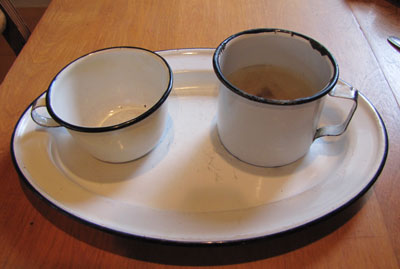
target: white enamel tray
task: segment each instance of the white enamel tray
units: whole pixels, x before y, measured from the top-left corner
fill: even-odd
[[[41,196],[57,208],[81,220],[97,227],[126,235],[177,243],[225,243],[264,237],[301,228],[328,217],[333,213],[344,208],[363,195],[376,180],[385,163],[388,145],[385,127],[377,112],[364,96],[360,94],[358,108],[344,136],[317,139],[306,156],[293,164],[279,168],[262,168],[246,164],[231,156],[219,142],[215,120],[218,83],[212,69],[212,49],[181,49],[158,52],[169,62],[174,73],[174,88],[169,99],[169,123],[161,142],[152,152],[137,161],[121,164],[111,164],[98,161],[79,149],[64,128],[47,129],[38,126],[31,120],[29,107],[16,125],[12,141],[12,153],[15,165],[22,178]],[[322,118],[325,123],[341,122],[351,104],[328,97]]]

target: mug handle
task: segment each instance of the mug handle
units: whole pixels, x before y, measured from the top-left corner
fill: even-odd
[[[345,121],[341,124],[321,127],[317,129],[316,134],[315,132],[314,140],[320,137],[327,136],[339,136],[345,132],[353,116],[358,104],[358,90],[353,87],[349,84],[344,81],[339,79],[337,83],[342,85],[336,85],[334,89],[329,92],[329,96],[353,100],[354,103]]]
[[[45,96],[46,95],[38,97],[32,104],[31,111],[31,117],[35,123],[43,127],[59,127],[62,126],[55,121],[55,120],[50,117],[42,115],[38,112],[39,107],[40,108],[46,108],[46,100]]]

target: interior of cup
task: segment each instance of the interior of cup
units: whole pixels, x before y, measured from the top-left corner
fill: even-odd
[[[307,99],[326,93],[333,87],[337,80],[338,74],[338,67],[333,57],[328,50],[316,41],[302,35],[285,30],[273,29],[257,29],[253,31],[246,31],[232,36],[223,42],[217,49],[214,59],[214,67],[218,77],[228,88],[246,97],[250,97],[246,93],[237,88],[227,80],[227,76],[235,71],[245,67],[257,65],[269,65],[281,67],[290,70],[299,74],[313,85],[313,93]],[[259,101],[264,101],[268,102],[274,100],[262,100],[263,98],[253,97]],[[306,100],[297,100],[295,102],[300,102]]]
[[[77,59],[65,67],[55,78],[49,88],[47,95],[47,105],[49,112],[55,120],[67,127],[80,130],[87,128],[106,128],[112,126],[117,126],[136,120],[149,114],[164,102],[172,88],[172,76],[171,71],[164,59],[152,52],[144,49],[128,47],[117,47],[94,52]]]

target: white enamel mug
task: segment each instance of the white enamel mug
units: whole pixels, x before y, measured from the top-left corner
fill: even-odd
[[[45,127],[65,127],[79,145],[96,158],[108,162],[126,162],[142,157],[154,148],[160,140],[166,125],[167,115],[167,98],[171,92],[173,79],[171,70],[168,64],[162,57],[155,53],[145,49],[133,47],[113,47],[96,51],[83,56],[75,60],[62,69],[51,82],[46,94],[36,100],[32,105],[31,116],[36,123]],[[42,113],[41,107],[46,107],[49,114]]]
[[[298,33],[281,29],[253,29],[234,34],[222,42],[217,48],[213,57],[214,70],[221,83],[218,99],[217,129],[221,142],[229,152],[241,160],[254,165],[268,167],[282,166],[294,162],[306,154],[314,140],[322,136],[339,135],[345,131],[356,109],[358,92],[354,88],[338,79],[339,73],[338,66],[333,56],[323,45],[313,39]],[[292,70],[312,82],[315,88],[310,96],[291,100],[283,100],[269,99],[249,94],[233,85],[226,77],[233,72],[244,67],[264,64],[274,65]],[[354,100],[353,105],[346,120],[340,125],[318,127],[321,112],[324,100],[327,95]]]

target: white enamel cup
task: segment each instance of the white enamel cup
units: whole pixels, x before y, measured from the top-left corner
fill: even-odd
[[[338,66],[333,56],[323,45],[313,39],[298,33],[281,29],[252,29],[235,34],[229,37],[218,46],[213,57],[214,70],[221,83],[218,99],[217,129],[221,142],[229,152],[241,160],[254,165],[268,167],[282,166],[294,162],[306,154],[314,140],[322,136],[339,135],[345,131],[357,106],[357,100],[358,92],[354,88],[338,79],[339,73]],[[249,94],[231,84],[227,77],[231,73],[241,68],[259,64],[275,65],[293,70],[314,83],[315,87],[312,95],[304,98],[289,100],[281,100],[267,99]],[[354,100],[353,105],[346,120],[340,125],[322,127],[318,128],[319,120],[324,100],[327,95]]]
[[[95,157],[103,161],[116,163],[134,160],[143,156],[153,149],[159,141],[165,128],[167,119],[167,98],[171,92],[173,80],[171,69],[168,64],[162,57],[155,53],[145,49],[133,47],[113,47],[96,51],[83,56],[75,60],[62,69],[51,82],[46,94],[36,100],[32,105],[31,116],[36,123],[45,127],[65,127],[79,145]],[[48,114],[43,113],[40,107],[47,107]]]

